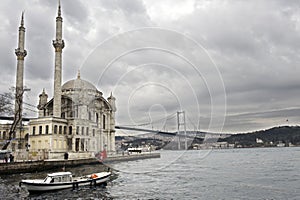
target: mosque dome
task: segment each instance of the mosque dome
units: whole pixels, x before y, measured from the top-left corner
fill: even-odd
[[[62,87],[62,91],[69,91],[78,90],[93,91],[97,91],[97,88],[91,83],[87,81],[80,78],[80,75],[78,75],[77,78],[66,82]]]

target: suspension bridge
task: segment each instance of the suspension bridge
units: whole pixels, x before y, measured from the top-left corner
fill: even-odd
[[[200,131],[198,127],[196,127],[195,123],[187,116],[185,111],[178,111],[165,117],[154,121],[150,120],[150,122],[146,123],[142,123],[130,125],[116,125],[114,129],[118,129],[131,132],[138,136],[144,134],[139,134],[136,132],[142,132],[149,135],[160,135],[158,136],[173,138],[172,140],[178,145],[177,149],[187,149],[190,144],[191,144],[193,140],[198,139],[203,140],[209,138],[216,142],[218,138],[222,137],[226,137],[231,134],[222,133],[204,132]],[[156,124],[161,127],[157,129],[153,128],[155,123]],[[167,131],[167,125],[171,131]]]

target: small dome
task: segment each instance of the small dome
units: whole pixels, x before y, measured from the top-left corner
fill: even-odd
[[[80,77],[77,77],[77,79],[74,79],[66,82],[62,87],[62,91],[69,90],[92,90],[97,91],[97,88],[91,83],[87,81],[80,79]]]

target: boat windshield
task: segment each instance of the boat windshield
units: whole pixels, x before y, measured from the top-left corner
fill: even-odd
[[[50,183],[52,179],[51,177],[47,176],[44,180],[45,183]]]
[[[72,176],[70,175],[65,175],[63,176],[57,176],[53,177],[51,176],[47,176],[44,180],[45,183],[52,183],[67,182],[71,182],[72,180]]]

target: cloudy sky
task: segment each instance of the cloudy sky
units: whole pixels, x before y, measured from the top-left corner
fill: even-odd
[[[155,129],[176,130],[176,112],[182,110],[186,112],[187,128],[223,132],[243,132],[283,125],[298,125],[300,118],[300,2],[296,0],[250,0],[164,0],[160,1],[146,0],[62,0],[63,36],[66,45],[63,51],[63,82],[76,78],[77,70],[81,71],[81,78],[93,83],[107,98],[112,91],[117,100],[117,124],[122,125],[148,124]],[[2,0],[0,6],[0,69],[0,93],[7,92],[9,87],[15,86],[16,58],[14,51],[17,46],[18,29],[20,22],[21,12],[25,10],[26,41],[25,46],[28,53],[25,59],[25,85],[32,90],[26,93],[23,101],[37,106],[38,96],[44,87],[50,97],[52,97],[53,86],[54,50],[51,43],[55,36],[55,18],[57,14],[57,0],[14,0]],[[26,110],[27,116],[36,116],[36,112]]]

